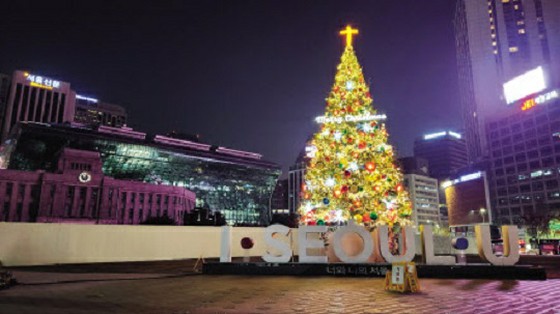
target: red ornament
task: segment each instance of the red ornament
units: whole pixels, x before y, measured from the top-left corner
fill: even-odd
[[[348,190],[348,186],[345,185],[341,187],[341,192],[346,193]]]
[[[241,245],[243,249],[249,249],[253,248],[254,244],[254,242],[252,238],[248,237],[245,237],[241,239]]]
[[[347,178],[351,176],[353,174],[349,171],[347,170],[343,172],[345,173],[344,174]]]
[[[371,162],[367,162],[365,165],[365,169],[370,172],[374,171],[375,169],[375,163]]]
[[[360,148],[358,149],[362,149],[366,148],[366,145],[368,145],[364,142],[360,142],[358,147]]]

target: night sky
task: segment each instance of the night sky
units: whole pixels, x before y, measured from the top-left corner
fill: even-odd
[[[265,159],[280,163],[285,172],[303,148],[307,138],[318,129],[312,118],[323,114],[327,97],[345,44],[337,32],[348,23],[360,30],[354,45],[374,98],[373,106],[387,115],[390,140],[400,156],[411,156],[414,138],[432,131],[461,128],[452,19],[455,5],[453,0],[305,1],[301,0],[261,1],[199,1],[107,1],[95,6],[80,2],[4,1],[0,13],[0,72],[11,74],[13,70],[20,69],[69,82],[78,93],[122,105],[129,111],[129,126],[142,131],[162,134],[176,130],[200,135],[203,142],[262,153]]]

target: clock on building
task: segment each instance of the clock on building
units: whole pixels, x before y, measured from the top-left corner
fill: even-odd
[[[90,173],[84,171],[79,174],[78,179],[81,183],[86,183],[91,181],[92,177]]]

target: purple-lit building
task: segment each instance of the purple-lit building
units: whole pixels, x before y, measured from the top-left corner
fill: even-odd
[[[18,122],[33,122],[57,124],[74,122],[86,125],[97,126],[101,125],[119,127],[126,125],[127,121],[127,112],[122,106],[105,102],[94,98],[78,95],[71,87],[70,82],[65,82],[34,73],[23,71],[14,71],[12,75],[0,74],[0,118],[2,122],[1,131],[1,139],[5,140],[10,132]]]
[[[0,221],[19,222],[64,222],[94,224],[139,224],[151,218],[168,216],[178,224],[183,224],[185,214],[191,211],[195,204],[195,194],[182,187],[159,185],[134,181],[116,179],[103,174],[100,154],[96,152],[65,148],[59,157],[55,172],[10,170],[0,170]]]
[[[75,109],[75,98],[76,94],[71,88],[69,83],[61,81],[40,75],[22,71],[14,71],[12,76],[5,106],[1,135],[2,141],[6,138],[11,129],[20,121],[29,121],[45,123],[60,123],[73,121]]]

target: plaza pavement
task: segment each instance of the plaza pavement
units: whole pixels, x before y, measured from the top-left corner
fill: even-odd
[[[422,294],[403,294],[387,292],[383,288],[383,279],[377,278],[234,276],[215,276],[201,275],[193,272],[192,262],[133,263],[129,265],[86,265],[47,267],[17,268],[11,270],[22,284],[0,292],[0,313],[40,313],[51,314],[114,313],[155,314],[218,313],[490,313],[543,313],[560,314],[560,279],[550,279],[546,281],[441,280],[437,279],[420,279]]]

